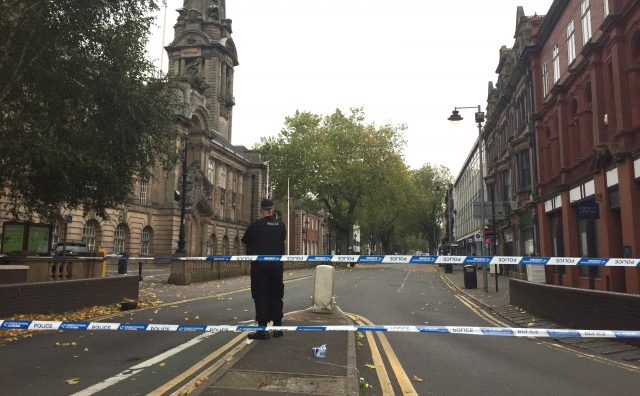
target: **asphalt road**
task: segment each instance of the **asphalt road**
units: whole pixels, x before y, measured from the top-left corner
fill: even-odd
[[[479,395],[525,394],[600,395],[604,394],[635,395],[640,383],[640,370],[588,356],[540,339],[439,334],[387,333],[389,348],[385,348],[378,334],[359,338],[357,362],[360,375],[369,386],[365,394],[382,395],[382,388],[373,359],[372,343],[376,344],[396,395],[406,391],[406,381],[399,379],[403,373],[418,394],[470,394]],[[165,385],[237,337],[237,333],[198,334],[194,333],[145,332],[68,331],[38,333],[0,347],[0,389],[2,394],[59,395],[79,394],[122,395],[146,394],[160,388],[176,390]],[[479,309],[464,303],[441,281],[437,272],[429,266],[378,266],[337,271],[335,288],[336,301],[343,310],[378,324],[398,325],[409,324],[488,326],[493,324],[478,316]],[[229,281],[224,288],[202,299],[192,299],[149,309],[128,312],[103,321],[109,322],[219,324],[247,323],[253,319],[253,304],[245,281]],[[285,311],[292,311],[309,308],[314,279],[309,277],[287,282],[285,294]],[[390,358],[391,353],[398,358],[395,364]],[[75,385],[66,382],[77,378]]]
[[[596,359],[553,343],[540,339],[423,333],[387,333],[386,337],[417,393],[421,395],[503,395],[507,394],[530,395],[548,394],[553,395],[637,395],[640,382],[640,369],[628,369],[614,363]],[[495,326],[476,314],[451,292],[440,279],[434,268],[429,266],[395,266],[391,265],[340,273],[336,283],[336,299],[343,311],[356,313],[379,325],[414,325]],[[361,375],[373,386],[368,394],[381,394],[381,386],[372,368],[366,364],[373,365],[367,338],[361,338],[362,347],[358,350],[358,364]],[[385,360],[396,394],[402,394],[393,374],[392,366]]]

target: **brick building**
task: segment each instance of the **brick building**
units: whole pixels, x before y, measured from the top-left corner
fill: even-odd
[[[533,127],[531,122],[533,97],[530,65],[529,67],[530,50],[534,44],[533,40],[542,21],[540,16],[525,17],[523,7],[517,7],[515,41],[512,48],[502,47],[499,52],[499,62],[496,71],[498,78],[495,87],[490,82],[487,107],[487,119],[483,133],[486,143],[487,176],[485,179],[491,203],[495,205],[492,216],[495,220],[497,252],[502,255],[535,255],[537,251],[535,241],[535,206],[534,201],[537,195],[535,180],[535,144]]]
[[[183,104],[177,111],[180,121],[176,123],[176,145],[181,152],[186,152],[187,176],[185,231],[187,253],[191,255],[220,254],[239,254],[245,251],[240,239],[249,223],[258,215],[258,206],[264,191],[266,168],[257,153],[232,144],[233,70],[238,64],[237,52],[231,36],[231,19],[226,19],[225,0],[185,0],[174,28],[174,40],[166,48],[169,58],[169,77],[175,84],[175,92]],[[180,225],[180,202],[174,201],[174,191],[181,190],[182,160],[168,167],[156,167],[152,180],[139,180],[135,186],[129,204],[109,210],[109,219],[100,218],[90,213],[86,216],[80,211],[64,211],[53,227],[53,243],[62,242],[65,226],[68,242],[86,242],[92,251],[102,246],[109,253],[127,252],[132,255],[169,256],[176,250]],[[9,212],[0,212],[0,223],[10,219]],[[65,215],[72,215],[72,223],[64,225]],[[22,213],[19,220],[32,219],[28,213]]]
[[[536,138],[539,199],[537,204],[538,226],[540,230],[540,255],[576,257],[640,257],[640,2],[633,0],[555,0],[541,23],[532,52],[531,67],[534,93],[533,116]],[[640,272],[637,268],[609,267],[558,267],[547,268],[547,283],[632,293],[640,293]]]

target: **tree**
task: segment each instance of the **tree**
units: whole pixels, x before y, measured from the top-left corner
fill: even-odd
[[[136,178],[149,179],[152,166],[175,150],[174,134],[170,127],[173,120],[173,105],[166,81],[154,78],[155,70],[145,56],[145,47],[152,21],[151,13],[158,8],[153,0],[6,0],[0,3],[0,109],[0,185],[4,187],[3,192],[12,202],[46,218],[59,212],[60,207],[92,209],[103,216],[106,209],[125,202]]]
[[[402,153],[404,142],[400,132],[405,128],[386,125],[379,127],[365,123],[365,116],[362,109],[353,109],[347,116],[339,110],[325,117],[307,112],[296,112],[294,116],[286,118],[284,128],[277,137],[263,140],[261,149],[269,160],[273,175],[274,197],[282,199],[286,196],[287,179],[290,179],[291,195],[299,197],[310,197],[329,213],[330,227],[335,230],[344,247],[348,239],[352,226],[357,222],[357,208],[376,192],[386,177],[386,171],[391,164],[403,164]]]
[[[372,238],[381,247],[377,250],[382,253],[390,253],[395,250],[394,245],[406,246],[407,237],[407,221],[411,218],[408,211],[415,199],[415,190],[409,172],[401,158],[395,158],[386,162],[380,171],[382,176],[376,184],[375,190],[363,199],[358,211],[358,222],[361,227],[362,235]]]
[[[413,208],[413,222],[414,230],[424,236],[432,253],[438,253],[434,251],[438,245],[439,236],[443,235],[442,228],[446,223],[445,205],[445,201],[447,186],[452,180],[449,169],[443,166],[438,166],[427,164],[419,169],[412,171],[412,179],[415,186],[419,192],[416,196],[415,204]]]

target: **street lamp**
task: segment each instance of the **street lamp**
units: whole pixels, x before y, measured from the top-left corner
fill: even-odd
[[[187,138],[185,135],[184,140],[184,145],[182,155],[182,180],[181,191],[175,191],[174,195],[174,199],[180,202],[181,207],[180,216],[180,222],[178,246],[177,245],[176,254],[181,255],[186,254],[185,228],[186,197],[186,187],[188,174],[187,165]]]
[[[303,254],[306,255],[307,253],[307,239],[309,223],[308,217],[306,217],[304,221],[303,232]]]
[[[462,120],[463,118],[458,111],[460,109],[477,109],[475,116],[475,122],[477,123],[479,135],[478,140],[479,163],[480,167],[479,173],[480,181],[480,200],[481,222],[482,229],[484,237],[485,213],[484,209],[485,203],[485,199],[484,195],[485,193],[483,161],[483,149],[482,128],[482,124],[485,120],[485,114],[481,110],[481,106],[474,107],[455,107],[448,120],[455,123]],[[483,263],[483,288],[485,292],[488,292],[488,282],[487,265]],[[485,255],[483,247],[484,241],[481,241],[480,250],[481,256]]]

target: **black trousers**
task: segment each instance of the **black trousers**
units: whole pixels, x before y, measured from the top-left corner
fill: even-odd
[[[254,301],[256,314],[256,320],[260,326],[266,325],[268,321],[273,321],[275,325],[280,325],[283,317],[283,303],[284,289],[283,276],[284,268],[282,262],[273,262],[263,261],[261,262],[252,262],[250,274],[251,280],[251,293]]]

